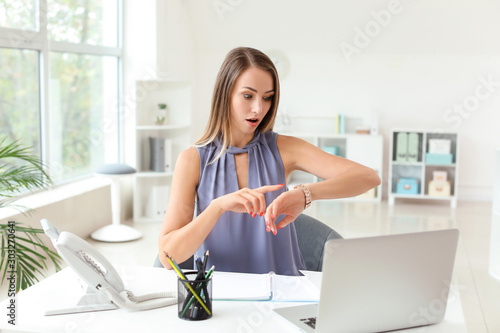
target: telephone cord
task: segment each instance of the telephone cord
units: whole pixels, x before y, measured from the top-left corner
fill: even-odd
[[[177,303],[177,292],[163,292],[150,294],[139,296],[134,296],[132,292],[125,290],[119,293],[112,288],[108,287],[103,287],[102,289],[111,300],[114,303],[119,307],[132,311],[140,311],[153,309],[167,306],[172,305]]]

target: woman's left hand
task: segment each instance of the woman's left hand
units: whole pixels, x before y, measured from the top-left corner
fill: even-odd
[[[265,216],[266,228],[267,232],[271,231],[275,235],[277,234],[277,230],[286,226],[295,220],[305,209],[305,199],[304,192],[299,189],[294,189],[289,191],[284,192],[277,197],[267,208]],[[287,215],[276,225],[275,223],[278,216],[283,214]]]

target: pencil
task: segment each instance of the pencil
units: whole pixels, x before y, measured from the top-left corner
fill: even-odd
[[[205,310],[207,314],[211,316],[211,312],[200,297],[193,289],[189,283],[183,283],[190,291],[198,301]],[[181,279],[186,280],[187,280],[185,276],[182,272],[178,267],[174,260],[172,259],[167,255],[166,256],[169,263],[176,272]]]
[[[210,277],[212,274],[214,270],[215,266],[213,265],[207,273],[205,277],[205,279],[211,278]]]
[[[207,262],[208,262],[209,251],[208,249],[203,257],[202,261],[203,265],[203,271],[207,270],[206,269]]]
[[[182,270],[174,260],[167,255],[167,259],[169,259],[169,262],[176,272],[178,272],[183,279],[187,280],[186,276],[183,274]]]

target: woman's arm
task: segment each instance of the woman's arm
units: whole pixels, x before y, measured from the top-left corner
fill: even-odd
[[[221,213],[212,207],[206,208],[204,216],[200,215],[195,222],[193,218],[195,205],[196,187],[199,181],[200,163],[198,152],[192,147],[181,153],[178,157],[172,179],[169,199],[166,212],[160,233],[159,242],[159,256],[160,260],[165,267],[170,268],[170,266],[164,255],[165,251],[178,262],[182,262],[188,259],[199,247],[215,224]]]
[[[311,194],[311,201],[323,199],[335,199],[355,196],[363,193],[380,184],[380,176],[372,169],[344,158],[327,153],[304,140],[295,137],[279,135],[277,139],[278,148],[282,158],[287,178],[292,171],[299,170],[310,173],[324,180],[320,182],[305,184]],[[305,196],[303,191],[299,189],[291,190],[283,193],[268,207],[266,215],[266,223],[272,231],[276,231],[275,218],[281,214],[288,215],[276,226],[281,228],[293,221],[305,209]]]
[[[171,192],[159,239],[159,257],[164,267],[171,268],[163,253],[166,253],[180,263],[186,260],[196,252],[215,225],[220,216],[227,211],[246,213],[255,216],[264,213],[266,208],[264,193],[280,189],[284,184],[265,186],[253,190],[246,188],[214,199],[202,213],[193,219],[195,206],[196,188],[199,182],[200,166],[200,160],[196,148],[191,147],[180,154],[177,160],[171,185]]]

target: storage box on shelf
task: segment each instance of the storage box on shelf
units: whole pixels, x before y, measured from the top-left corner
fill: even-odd
[[[171,178],[177,157],[190,143],[191,103],[191,87],[189,82],[160,80],[136,81],[136,163],[137,171],[134,192],[134,222],[145,222],[162,221],[168,200]],[[160,106],[166,103],[166,109]]]
[[[420,181],[419,179],[409,178],[398,178],[397,180],[396,193],[401,194],[406,194],[415,195],[420,193],[420,190],[419,185]]]
[[[381,135],[363,134],[354,134],[354,126],[348,125],[352,123],[357,124],[362,123],[362,120],[346,118],[345,123],[345,128],[349,131],[344,134],[334,134],[337,120],[335,116],[327,117],[315,116],[299,117],[295,116],[301,120],[295,119],[292,120],[292,126],[281,133],[301,138],[313,144],[327,152],[346,158],[374,169],[381,177],[383,164],[383,138]],[[303,172],[296,171],[290,176],[289,183],[290,189],[295,185],[301,183],[315,182],[321,180],[316,177]],[[356,197],[347,199],[347,200],[368,201],[381,201],[382,196],[381,187],[380,186]]]
[[[396,198],[432,199],[441,200],[449,200],[452,208],[456,207],[457,196],[458,164],[458,137],[456,133],[450,132],[439,132],[412,130],[392,130],[390,147],[388,199],[390,206],[394,204]]]

